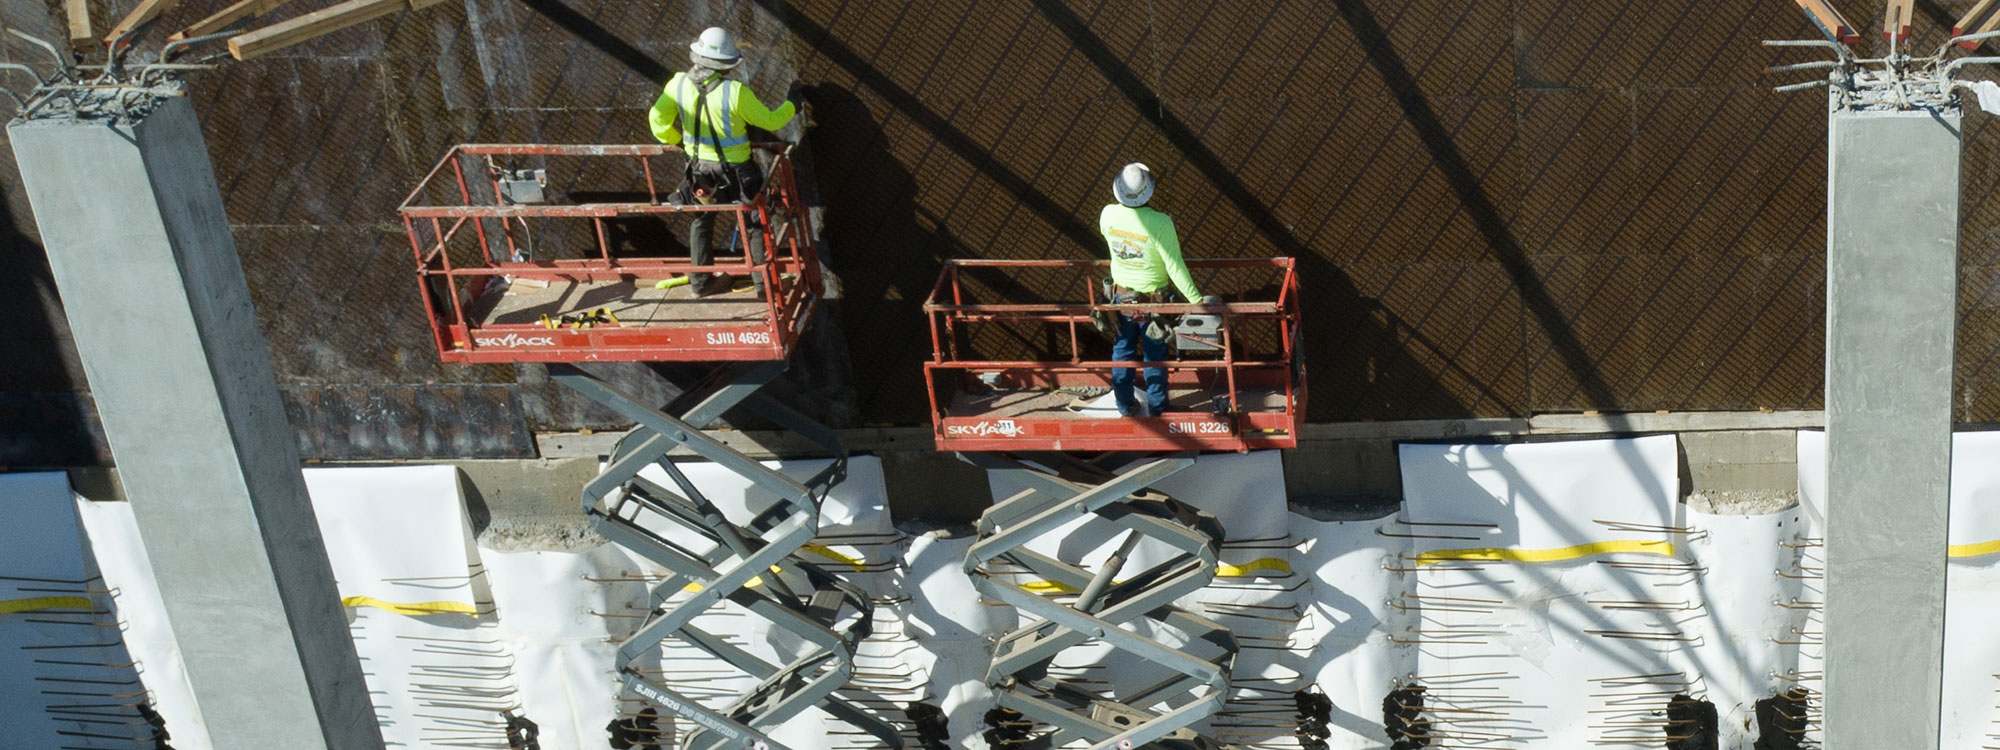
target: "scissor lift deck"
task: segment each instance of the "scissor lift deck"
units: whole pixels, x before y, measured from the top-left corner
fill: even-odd
[[[1231,301],[1218,307],[1184,304],[1107,304],[1095,282],[1109,270],[1105,261],[949,260],[924,307],[930,320],[935,356],[926,366],[936,444],[940,450],[983,452],[1245,450],[1294,447],[1306,393],[1302,361],[1298,358],[1299,292],[1294,260],[1287,258],[1188,261],[1189,268],[1204,291],[1226,294]],[[1157,363],[1111,361],[1108,343],[1090,328],[1093,309],[1145,313],[1203,313],[1220,315],[1218,349]],[[1070,408],[1082,389],[1108,389],[1113,367],[1161,366],[1168,370],[1170,404],[1166,414],[1129,418]]]
[[[821,283],[808,212],[799,197],[789,150],[779,143],[755,145],[768,174],[763,200],[750,204],[676,205],[667,201],[685,160],[678,147],[641,145],[486,145],[455,146],[398,208],[412,242],[425,309],[442,359],[467,363],[629,361],[767,361],[787,359],[817,304]],[[698,267],[683,256],[668,219],[701,212],[721,213],[734,238],[717,242],[718,257],[740,252],[741,258]],[[655,283],[698,271],[761,278],[771,295],[748,290],[698,299],[687,286],[655,290]],[[764,226],[768,261],[760,265],[749,260],[747,225]],[[545,170],[546,184],[525,197],[515,186],[536,182],[521,170]]]

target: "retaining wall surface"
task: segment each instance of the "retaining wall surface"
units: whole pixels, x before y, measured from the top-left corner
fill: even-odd
[[[1092,220],[1121,164],[1144,160],[1162,179],[1156,204],[1176,217],[1189,256],[1293,256],[1303,260],[1313,421],[1508,416],[1550,411],[1812,409],[1822,402],[1825,103],[1815,94],[1774,95],[1762,67],[1795,59],[1756,43],[1810,34],[1802,15],[1783,2],[1720,8],[1701,2],[1194,0],[1137,4],[1073,0],[586,3],[579,0],[461,0],[359,26],[298,47],[190,77],[247,274],[304,455],[332,459],[532,456],[532,431],[616,427],[616,420],[550,384],[540,367],[440,365],[424,327],[396,203],[449,145],[465,141],[646,142],[645,111],[700,27],[730,25],[752,50],[743,74],[767,102],[800,79],[813,123],[807,135],[829,254],[844,288],[789,387],[837,424],[920,423],[925,417],[919,370],[928,345],[918,307],[945,257],[1091,257],[1099,251]],[[0,401],[0,464],[108,462],[15,171],[0,164],[8,208],[0,222]],[[2000,420],[2000,394],[1980,386],[1999,340],[1999,156],[1976,113],[1966,120],[1956,419]],[[58,37],[46,3],[0,3],[9,25]],[[150,29],[142,49],[224,1],[188,0]],[[1922,4],[1919,47],[1927,47],[1968,2]],[[675,390],[655,373],[634,366],[612,373],[630,388],[664,398]],[[1880,15],[1865,3],[1840,3],[1871,39]],[[97,22],[123,15],[137,0],[103,0]],[[7,39],[0,57],[40,62],[31,49]]]

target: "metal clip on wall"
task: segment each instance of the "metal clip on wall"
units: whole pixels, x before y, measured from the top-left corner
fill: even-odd
[[[801,559],[796,553],[815,536],[821,500],[845,477],[846,453],[830,429],[758,392],[785,368],[782,360],[719,369],[704,385],[689,390],[668,413],[653,409],[579,369],[552,365],[552,377],[638,424],[616,447],[605,470],[582,490],[583,506],[597,532],[672,572],[650,591],[650,613],[642,626],[619,646],[617,663],[628,690],[700,727],[681,746],[690,750],[786,750],[765,733],[813,705],[896,748],[904,745],[896,729],[837,692],[851,679],[855,647],[869,632],[871,602],[862,590]],[[828,468],[804,482],[795,481],[705,434],[702,429],[737,404],[809,439],[838,457]],[[695,646],[761,682],[721,710],[709,708],[647,676],[643,667],[670,637]],[[777,498],[777,504],[742,526],[728,519],[667,456],[682,447],[744,478]],[[725,600],[736,604],[802,643],[802,655],[783,665],[769,662],[693,625],[694,619]],[[670,488],[638,475],[648,465],[658,465],[673,482]],[[692,549],[683,542],[692,537],[713,546],[708,552]]]
[[[1227,627],[1172,605],[1213,580],[1223,528],[1212,515],[1145,488],[1195,463],[1191,456],[1151,458],[1121,468],[1057,456],[1060,474],[993,454],[961,454],[966,460],[1026,489],[988,509],[979,522],[980,539],[971,547],[965,567],[980,592],[1015,607],[1035,620],[999,640],[987,676],[999,704],[1051,729],[1037,746],[1058,747],[1082,740],[1095,750],[1131,750],[1140,746],[1173,750],[1204,750],[1227,747],[1188,728],[1223,708],[1238,643]],[[1170,669],[1176,676],[1136,691],[1094,690],[1052,673],[1051,663],[1064,650],[1096,640],[1124,653]],[[1028,549],[1027,544],[1078,518],[1094,516],[1127,530],[1118,550],[1094,572]],[[1143,539],[1178,553],[1142,571],[1127,573],[1122,568]],[[1066,592],[1077,592],[1066,603],[1010,581],[1016,566]],[[1124,627],[1129,624],[1164,626],[1183,635],[1186,646],[1176,647]]]

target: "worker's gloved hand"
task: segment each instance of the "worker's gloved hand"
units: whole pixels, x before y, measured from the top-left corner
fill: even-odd
[[[1225,303],[1224,297],[1214,294],[1202,296],[1199,304],[1211,306],[1221,305]]]

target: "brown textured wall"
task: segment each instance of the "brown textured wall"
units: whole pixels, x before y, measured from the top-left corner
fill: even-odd
[[[924,420],[918,367],[929,346],[917,307],[945,257],[1083,257],[1099,252],[1093,220],[1119,164],[1145,160],[1162,179],[1156,204],[1175,215],[1190,256],[1296,255],[1307,287],[1314,420],[1397,419],[1583,410],[1817,408],[1823,359],[1824,102],[1817,94],[1773,95],[1764,65],[1805,58],[1759,48],[1759,39],[1804,37],[1808,27],[1789,1],[1599,0],[1218,0],[742,1],[462,0],[341,32],[292,51],[191,77],[253,292],[309,456],[519,455],[531,430],[603,425],[607,419],[553,389],[537,368],[440,366],[422,327],[394,204],[445,147],[459,141],[638,142],[656,82],[684,65],[684,41],[711,22],[735,26],[756,49],[752,85],[772,102],[794,75],[806,84],[814,125],[808,133],[833,261],[846,286],[837,321],[853,360],[858,422],[908,424]],[[42,438],[20,425],[88,412],[26,210],[0,167],[11,204],[0,311],[23,323],[0,336],[0,455],[94,451],[88,433]],[[2000,336],[1996,214],[2000,164],[1980,114],[1968,115],[1959,369],[1961,420],[2000,419],[2000,394],[1984,385]],[[1919,2],[1922,29],[1933,33],[1967,2]],[[207,13],[223,0],[187,0],[161,27]],[[1874,29],[1871,3],[1840,2],[1850,18]],[[633,387],[660,388],[641,373],[625,372]]]

